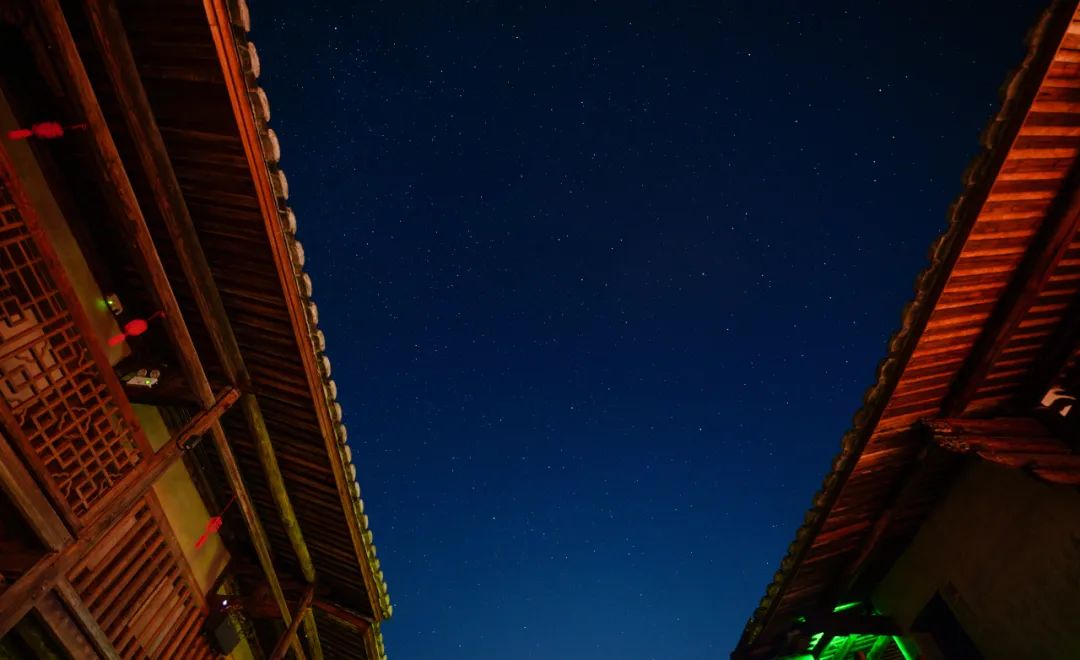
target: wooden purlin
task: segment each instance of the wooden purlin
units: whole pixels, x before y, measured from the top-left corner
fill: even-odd
[[[52,54],[58,57],[59,70],[66,81],[89,129],[88,133],[97,147],[95,153],[101,160],[102,171],[114,190],[107,197],[118,204],[116,217],[124,222],[134,241],[137,252],[137,262],[151,288],[155,299],[164,313],[164,323],[177,352],[181,367],[204,407],[213,406],[213,393],[153,241],[137,199],[99,105],[58,0],[43,0],[33,5],[53,46]],[[243,482],[238,464],[220,423],[211,425],[211,434],[242,513],[254,548],[281,610],[282,619],[288,624],[291,619],[273,564],[269,543],[246,487]],[[298,641],[292,648],[300,658],[306,657]]]
[[[90,25],[120,104],[137,153],[187,280],[192,283],[191,291],[229,381],[245,391],[241,405],[249,432],[255,441],[260,462],[269,482],[271,494],[306,582],[313,585],[316,580],[314,565],[295,515],[256,395],[250,393],[250,377],[204,253],[141,81],[121,20],[114,3],[109,0],[84,0]],[[305,632],[313,658],[322,658],[314,616],[306,612]]]

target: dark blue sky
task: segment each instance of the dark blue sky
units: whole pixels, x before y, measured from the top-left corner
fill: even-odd
[[[997,107],[997,88],[1023,55],[1022,39],[1044,2],[924,2],[911,3],[447,2],[296,2],[253,0],[254,31],[290,186],[352,443],[396,615],[383,629],[392,659],[701,659],[727,656],[761,595],[823,477],[899,318],[984,125]]]

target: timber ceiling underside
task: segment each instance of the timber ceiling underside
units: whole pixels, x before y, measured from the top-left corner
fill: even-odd
[[[133,53],[171,161],[252,380],[296,516],[318,575],[318,587],[324,596],[362,615],[373,616],[368,585],[350,538],[348,518],[357,514],[343,505],[325,443],[300,352],[311,348],[298,346],[252,176],[202,2],[168,0],[154,3],[119,2]],[[211,342],[133,150],[120,108],[84,27],[71,10],[71,25],[98,97],[129,172],[164,265],[215,388],[226,383]],[[225,427],[271,544],[277,569],[298,578],[302,573],[256,452],[256,445],[237,412],[225,416]],[[319,629],[329,629],[323,648],[328,657],[334,657],[335,641],[348,645],[338,650],[353,657],[372,636],[321,622],[333,618],[321,616]],[[216,462],[210,462],[210,482],[221,488],[228,482]],[[220,492],[219,499],[227,502],[230,493]]]
[[[829,477],[740,643],[739,652],[765,653],[798,615],[828,605],[822,601],[836,595],[836,581],[849,571],[922,449],[909,429],[920,420],[947,414],[978,416],[1001,410],[1030,409],[1049,388],[1061,384],[1075,360],[1080,287],[1080,238],[1076,232],[1078,161],[1080,150],[1080,27],[1073,3],[1055,5],[1032,38],[1028,59],[1004,88],[1003,108],[984,134],[987,149],[967,172],[965,191],[952,209],[949,229],[931,250],[931,267],[918,279],[915,301],[905,310],[903,326],[891,342],[890,354],[879,370],[879,383],[870,391]],[[900,543],[914,533],[953,473],[945,468],[926,482],[924,496],[907,501],[904,511],[894,513],[884,538]]]

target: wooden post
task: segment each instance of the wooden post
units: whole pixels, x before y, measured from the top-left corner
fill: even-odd
[[[60,588],[61,596],[67,600],[63,588],[66,573],[88,551],[147,494],[162,474],[179,461],[184,451],[182,442],[220,416],[237,397],[236,391],[231,389],[224,393],[210,409],[196,416],[168,443],[140,464],[117,485],[120,495],[104,509],[87,522],[79,537],[41,559],[11,586],[0,594],[0,637],[8,630],[54,587]]]
[[[203,406],[210,407],[213,403],[213,393],[150,233],[136,196],[104,117],[58,0],[43,0],[33,5],[48,36],[50,50],[44,55],[56,62],[94,142],[102,171],[113,190],[105,197],[118,205],[114,213],[125,225],[137,250],[137,263],[151,288],[154,299],[164,314],[164,323],[176,350],[183,371]],[[247,526],[251,540],[285,622],[290,623],[291,617],[273,564],[269,541],[242,478],[239,466],[220,423],[214,422],[209,429]],[[297,643],[292,646],[298,657],[305,658],[301,645]]]
[[[314,585],[309,584],[303,593],[294,613],[293,620],[273,650],[270,656],[270,660],[282,660],[285,656],[287,650],[296,637],[300,622],[310,614],[310,609],[314,594]]]
[[[84,0],[90,25],[119,103],[136,151],[157,205],[175,248],[178,259],[227,377],[232,383],[246,391],[250,386],[250,377],[177,179],[142,83],[120,16],[112,0]],[[290,500],[258,401],[253,394],[247,393],[243,397],[242,410],[283,526],[295,554],[305,582],[313,583],[317,580],[314,565]],[[322,656],[314,619],[310,617],[304,626],[314,658]]]
[[[77,619],[69,613],[69,609],[56,594],[49,594],[38,603],[34,610],[71,657],[77,660],[94,660],[100,657],[115,657],[115,650],[102,635],[106,645],[103,649],[96,641],[92,641],[79,625]],[[93,627],[100,631],[95,621],[91,621]]]
[[[102,657],[119,660],[119,655],[91,613],[68,580],[59,578],[55,585],[58,595],[83,629],[89,636],[91,643]]]
[[[50,550],[56,550],[71,541],[71,536],[58,515],[30,473],[26,470],[17,454],[5,436],[0,432],[0,486],[22,514],[36,534]]]

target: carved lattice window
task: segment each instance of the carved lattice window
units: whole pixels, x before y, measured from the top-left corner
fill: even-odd
[[[88,344],[93,338],[78,306],[52,249],[36,226],[37,218],[13,176],[6,154],[0,149],[0,421],[47,486],[57,503],[76,519],[83,518],[112,487],[139,462],[142,443],[136,444],[138,433],[132,417],[121,414],[119,385],[110,386],[108,378],[116,379],[101,351]]]

